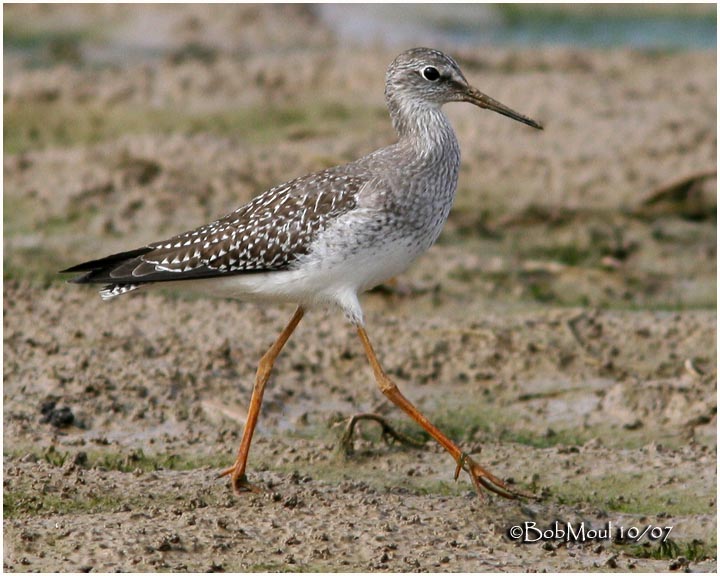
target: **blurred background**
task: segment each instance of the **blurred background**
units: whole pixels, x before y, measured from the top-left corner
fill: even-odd
[[[393,140],[383,101],[384,70],[397,52],[409,46],[429,44],[453,53],[479,89],[548,124],[543,135],[528,134],[500,118],[483,117],[465,107],[448,106],[465,152],[458,202],[443,242],[480,242],[471,252],[487,255],[478,262],[455,263],[449,272],[482,280],[479,290],[508,295],[503,277],[513,276],[511,294],[547,301],[617,305],[624,301],[665,306],[702,306],[714,304],[715,124],[715,8],[711,5],[324,5],[174,5],[8,5],[4,11],[4,123],[6,234],[6,269],[15,270],[13,256],[29,250],[41,271],[47,262],[89,257],[82,237],[89,229],[111,249],[120,248],[120,238],[132,230],[146,240],[216,216],[279,181],[358,156]],[[47,152],[31,163],[28,152],[66,149],[64,161]],[[161,206],[173,202],[178,189],[188,192],[170,216]],[[661,238],[678,234],[684,239],[682,248]],[[51,232],[57,240],[50,249],[43,238]],[[517,283],[517,272],[538,265]],[[559,223],[548,237],[546,226]]]
[[[715,4],[451,5],[5,4],[3,112],[4,468],[5,570],[69,570],[342,571],[623,570],[716,570],[717,17]],[[229,463],[242,428],[257,360],[292,313],[288,307],[260,306],[147,290],[107,305],[92,290],[66,284],[58,269],[168,237],[225,214],[275,184],[361,156],[395,140],[383,98],[385,68],[401,50],[418,45],[438,47],[456,58],[469,81],[488,95],[545,124],[542,133],[469,105],[447,105],[463,154],[456,205],[436,246],[392,284],[363,297],[370,332],[388,372],[429,417],[500,476],[545,497],[539,502],[475,504],[466,482],[452,483],[452,463],[438,452],[386,447],[368,430],[357,439],[355,458],[336,458],[337,423],[357,411],[384,410],[356,338],[340,314],[311,313],[288,344],[268,389],[251,459],[250,477],[274,493],[237,501],[214,472]],[[511,517],[540,523],[577,517],[595,524],[676,526],[670,543],[516,546],[503,535]],[[391,420],[411,435],[419,432],[390,409]]]
[[[682,49],[712,49],[716,44],[716,14],[712,4],[636,4],[632,5],[594,4],[368,4],[333,4],[304,5],[300,11],[305,12],[338,43],[363,47],[375,44],[400,48],[422,41],[429,45],[484,45],[524,47],[563,46],[606,48],[629,47],[661,50]],[[182,13],[207,11],[179,6],[173,7],[174,17],[161,8],[110,6],[54,9],[48,5],[27,10],[10,8],[6,11],[5,42],[6,57],[32,59],[36,64],[66,59],[100,63],[127,58],[148,58],[166,55],[182,38],[172,38],[175,23],[185,17]],[[224,21],[225,33],[221,35],[205,32],[204,42],[218,49],[259,48],[250,38],[239,39],[243,32],[241,25],[233,34],[233,16],[252,23],[260,8],[218,6],[208,10]],[[289,33],[296,38],[278,41],[274,49],[280,51],[290,46],[303,46],[302,35]],[[110,29],[119,27],[126,29],[125,33]],[[282,19],[274,26],[283,27]]]
[[[431,44],[516,46],[521,47],[565,46],[606,48],[625,47],[656,49],[712,49],[716,43],[716,21],[714,7],[706,5],[639,4],[631,5],[587,4],[512,4],[338,5],[327,4],[319,7],[320,14],[342,41],[363,44],[376,42],[391,46],[415,44],[420,38]]]

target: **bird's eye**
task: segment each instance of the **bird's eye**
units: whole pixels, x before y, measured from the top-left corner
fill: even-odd
[[[438,70],[434,67],[429,66],[425,68],[422,72],[424,78],[430,81],[435,81],[440,78],[440,74]]]

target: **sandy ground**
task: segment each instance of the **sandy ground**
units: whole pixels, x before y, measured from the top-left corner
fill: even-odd
[[[92,290],[65,285],[54,272],[74,263],[173,234],[225,213],[268,187],[291,177],[353,158],[393,140],[382,97],[384,70],[395,54],[379,47],[352,52],[304,7],[149,8],[142,19],[125,8],[30,8],[15,6],[5,12],[16,45],[40,47],[6,52],[4,190],[4,568],[8,571],[261,571],[716,570],[716,58],[714,52],[647,52],[556,49],[521,51],[444,47],[457,57],[468,78],[484,92],[547,124],[542,134],[468,106],[447,107],[464,154],[457,202],[440,243],[393,285],[365,296],[368,330],[389,373],[428,416],[499,476],[541,498],[522,501],[478,498],[466,477],[453,482],[454,462],[388,403],[373,383],[360,343],[339,313],[310,312],[281,357],[268,387],[248,473],[264,492],[237,498],[216,472],[231,462],[242,431],[256,363],[293,310],[149,290],[105,305]],[[427,442],[423,449],[384,444],[372,424],[365,423],[350,455],[337,450],[344,420],[356,412],[383,412],[400,430]],[[528,521],[546,529],[556,521],[597,529],[612,523],[615,539],[518,543],[508,533]],[[637,543],[627,533],[652,526]]]

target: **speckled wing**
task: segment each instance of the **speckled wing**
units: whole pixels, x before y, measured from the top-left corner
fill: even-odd
[[[335,168],[296,179],[271,189],[224,217],[201,227],[139,249],[80,264],[63,272],[88,272],[72,282],[81,283],[105,283],[109,284],[101,294],[104,298],[112,298],[134,289],[145,283],[206,278],[235,274],[278,271],[288,269],[294,260],[308,252],[317,234],[336,218],[357,206],[358,193],[368,179],[364,175],[342,173]]]

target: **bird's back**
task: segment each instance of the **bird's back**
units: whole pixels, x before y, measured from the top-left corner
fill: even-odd
[[[306,175],[269,189],[238,209],[210,223],[161,241],[154,242],[142,248],[83,263],[68,269],[63,272],[86,272],[73,281],[77,283],[105,283],[109,286],[101,293],[105,299],[117,296],[146,283],[208,278],[224,275],[280,271],[288,269],[296,259],[308,252],[317,236],[337,217],[356,207],[358,192],[372,176],[364,169],[349,163]]]

